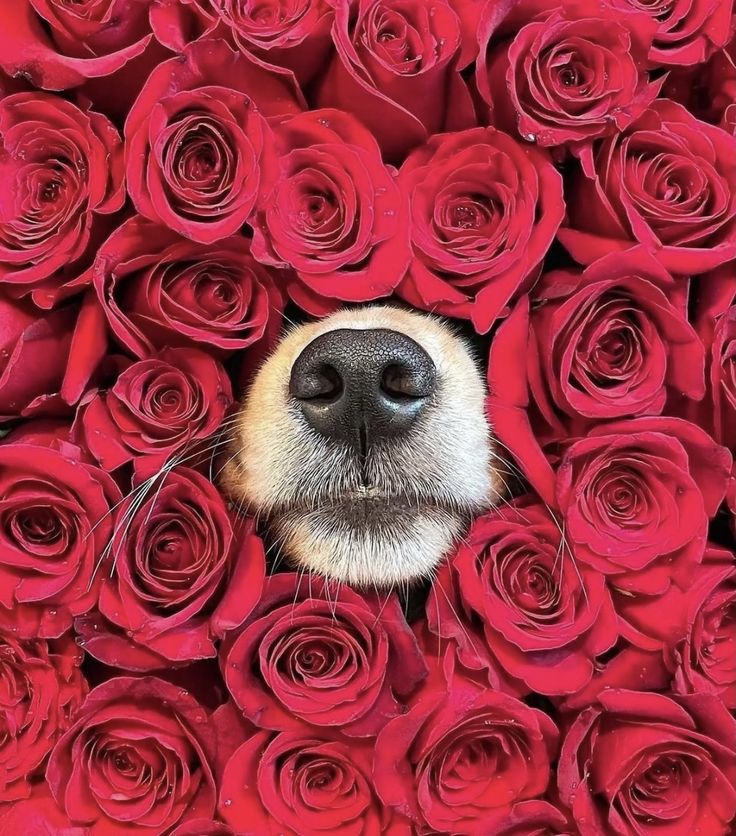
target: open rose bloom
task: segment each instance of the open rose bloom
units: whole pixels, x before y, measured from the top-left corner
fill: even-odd
[[[0,836],[728,836],[736,832],[736,9],[733,0],[0,0]],[[384,363],[379,381],[393,433],[406,440],[401,410],[417,409],[409,440],[392,447],[367,418],[370,390],[362,380],[359,423],[347,405],[330,437],[325,416],[348,400],[356,367],[390,356],[398,336],[416,352],[411,380]],[[429,484],[431,512],[450,533],[417,523],[413,557],[423,570],[404,576],[396,556]],[[360,572],[340,577],[330,560],[335,539]],[[374,522],[370,554],[353,531]],[[441,424],[432,410],[453,400],[453,419]],[[423,324],[403,335],[380,318]],[[478,483],[484,499],[470,503],[462,491]],[[466,456],[447,465],[449,452],[465,444]]]

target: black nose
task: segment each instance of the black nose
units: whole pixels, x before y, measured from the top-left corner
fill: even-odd
[[[385,329],[338,329],[324,334],[312,341],[302,352],[293,365],[290,380],[290,395],[298,404],[308,424],[324,436],[343,441],[364,450],[366,445],[404,432],[417,420],[435,389],[436,370],[433,362],[425,350],[412,339],[396,331]]]

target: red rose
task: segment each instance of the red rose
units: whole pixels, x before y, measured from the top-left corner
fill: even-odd
[[[354,3],[342,0],[337,3],[332,34],[336,53],[316,92],[318,105],[346,110],[356,116],[375,136],[386,160],[399,162],[407,152],[436,132],[462,130],[477,124],[469,91],[459,73],[460,25],[459,19],[446,0],[362,0]]]
[[[516,805],[507,820],[498,823],[494,831],[494,836],[552,836],[557,833],[563,836],[573,836],[574,831],[565,814],[546,801],[526,801]]]
[[[611,583],[630,592],[657,595],[666,590],[673,579],[682,590],[691,582],[693,570],[702,560],[709,518],[714,516],[724,496],[731,463],[731,455],[694,424],[672,418],[638,418],[601,425],[590,431],[586,438],[575,441],[563,455],[557,470],[556,499],[564,520],[565,534],[577,559],[612,577]]]
[[[677,66],[702,64],[719,48],[725,47],[732,35],[731,20],[733,9],[733,0],[677,0],[670,2],[641,3],[636,0],[619,0],[621,6],[637,9],[650,14],[657,26],[649,56],[651,62],[667,66]]]
[[[134,363],[122,372],[109,390],[94,395],[82,409],[81,427],[86,445],[104,468],[110,472],[137,457],[145,456],[152,466],[160,466],[173,455],[181,452],[191,443],[211,436],[220,425],[233,400],[231,384],[222,366],[208,355],[192,348],[166,349],[155,357]]]
[[[511,137],[492,128],[481,128],[433,137],[426,145],[411,154],[400,170],[399,187],[408,194],[411,206],[413,256],[408,274],[398,291],[412,305],[447,315],[470,318],[478,331],[487,332],[513,295],[533,280],[565,214],[561,178],[544,151],[523,146]]]
[[[32,795],[27,799],[7,804],[0,804],[0,832],[10,834],[24,834],[24,836],[89,836],[88,828],[71,826],[67,817],[58,807],[46,784],[38,784],[33,787]]]
[[[558,731],[547,715],[512,697],[480,687],[448,670],[447,680],[438,678],[421,691],[408,713],[389,722],[376,740],[374,775],[377,791],[385,805],[410,818],[419,832],[436,831],[463,834],[496,833],[515,813],[518,804],[541,796],[546,790],[550,776],[550,764],[556,753]]]
[[[657,23],[645,12],[601,4],[595,0],[565,0],[561,5],[543,4],[543,12],[536,1],[514,10],[516,16],[522,16],[521,27],[509,42],[488,53],[488,44],[498,13],[493,4],[487,5],[479,26],[480,53],[476,67],[476,81],[482,97],[492,110],[494,123],[508,131],[518,130],[522,137],[545,146],[561,145],[613,134],[627,127],[656,97],[663,82],[650,82],[644,70]]]
[[[74,616],[87,612],[97,601],[100,577],[96,569],[112,532],[111,508],[120,498],[119,490],[106,473],[80,460],[78,452],[67,443],[63,451],[25,443],[6,443],[0,446],[0,623],[3,629],[16,631],[20,637],[57,637],[70,627]]]
[[[75,644],[69,639],[49,644],[40,640],[24,642],[16,639],[8,632],[0,635],[0,725],[3,730],[3,741],[0,750],[0,801],[8,801],[28,797],[32,793],[31,780],[42,774],[42,767],[57,738],[69,726],[69,722],[86,694],[86,683],[79,670],[81,656]],[[2,828],[2,818],[0,813],[0,832],[11,833]]]
[[[52,90],[60,90],[79,85],[87,79],[110,75],[120,69],[132,59],[142,54],[151,38],[148,16],[149,0],[85,0],[69,3],[64,0],[16,0],[0,5],[0,66],[11,75],[20,74],[27,76],[33,85]]]
[[[286,836],[308,833],[339,833],[348,836],[377,836],[385,833],[397,836],[409,836],[409,828],[392,828],[388,812],[382,809],[374,793],[371,772],[372,746],[352,739],[349,743],[321,732],[304,729],[275,734],[258,731],[238,748],[226,764],[220,785],[219,815],[236,830],[257,834],[282,834]]]
[[[65,288],[58,276],[86,253],[100,216],[116,211],[124,202],[122,146],[118,132],[106,117],[87,109],[83,110],[56,96],[36,91],[0,97],[0,279],[16,296],[32,292],[36,303],[49,308]]]
[[[456,587],[462,610],[468,612],[471,621],[480,620],[489,649],[510,676],[522,681],[533,691],[544,694],[570,694],[584,687],[592,677],[597,657],[612,648],[618,638],[617,620],[603,574],[577,563],[575,557],[565,545],[558,523],[542,505],[531,500],[514,502],[476,520],[469,533],[435,583]],[[444,636],[453,619],[448,597],[435,591],[427,606],[430,627]],[[433,609],[437,612],[436,626],[432,621]]]
[[[711,431],[716,441],[736,452],[736,271],[733,264],[726,264],[703,277],[699,284],[693,311],[694,327],[706,348],[706,379],[709,385],[706,399],[698,406],[683,411],[694,421]]]
[[[331,45],[330,30],[334,16],[331,0],[300,0],[287,4],[272,0],[268,3],[255,6],[236,0],[155,0],[151,12],[151,22],[157,38],[172,50],[181,51],[187,42],[202,36],[227,34],[240,50],[256,55],[269,64],[292,70],[304,88],[324,65]]]
[[[108,551],[112,561],[113,572],[104,581],[99,598],[99,613],[77,620],[75,627],[90,654],[104,663],[129,670],[150,670],[196,659],[215,657],[214,641],[242,623],[259,600],[265,576],[265,557],[263,547],[250,521],[240,527],[227,510],[224,499],[211,482],[193,470],[179,466],[159,472],[145,482],[142,478],[116,513],[115,528]]]
[[[665,657],[670,668],[674,673],[674,688],[681,693],[712,693],[720,697],[727,707],[736,709],[736,566],[733,553],[720,549],[711,549],[688,596],[687,609],[683,614],[687,627],[685,639],[669,649]]]
[[[139,213],[152,220],[159,221],[188,238],[209,244],[237,233],[250,216],[260,194],[267,190],[276,173],[272,134],[264,117],[298,113],[301,97],[285,77],[269,71],[219,40],[203,40],[186,47],[181,55],[159,65],[148,78],[129,113],[125,125],[128,191]]]
[[[235,831],[226,824],[208,819],[192,819],[183,823],[172,832],[170,836],[237,836]]]
[[[539,440],[562,440],[582,434],[595,420],[662,413],[669,395],[699,400],[705,395],[703,346],[688,320],[688,281],[674,279],[646,251],[631,251],[604,257],[583,271],[561,270],[545,274],[531,293],[528,331],[520,327],[515,332],[520,342],[504,349],[528,357],[526,376],[534,409],[533,423]],[[495,370],[495,378],[517,372],[505,366]]]
[[[90,834],[108,834],[132,831],[164,833],[181,821],[214,815],[215,789],[210,764],[214,756],[214,739],[208,716],[204,709],[184,691],[155,677],[132,678],[123,677],[110,679],[90,692],[73,725],[61,738],[54,749],[45,775],[57,802],[74,824],[90,826]]]
[[[280,125],[277,137],[281,150],[279,179],[259,208],[254,231],[253,254],[259,261],[276,266],[293,268],[304,286],[290,284],[290,292],[297,303],[309,310],[324,303],[321,298],[354,302],[371,300],[390,294],[404,275],[409,261],[409,221],[405,201],[392,173],[383,163],[374,138],[358,121],[348,114],[332,110],[316,110],[295,117]]]
[[[699,121],[680,106],[669,100],[657,100],[631,125],[616,136],[598,141],[582,155],[581,166],[572,179],[567,203],[569,219],[567,227],[560,230],[559,239],[577,262],[587,265],[605,253],[625,250],[639,243],[655,254],[669,271],[678,274],[702,273],[736,256],[736,167],[732,164],[736,153],[736,139],[721,129]]]
[[[571,809],[582,836],[598,836],[603,833],[674,834],[697,832],[706,836],[716,836],[729,833],[729,822],[736,812],[736,723],[718,699],[707,695],[673,698],[657,694],[618,690],[601,692],[597,704],[586,709],[576,718],[563,743],[558,769],[558,783],[562,800]]]
[[[600,692],[612,689],[629,689],[635,691],[663,691],[671,687],[672,675],[665,665],[661,643],[658,643],[656,650],[645,650],[621,638],[613,650],[597,661],[593,677],[587,685],[576,693],[565,697],[564,701],[558,704],[558,709],[564,712],[575,711],[588,706],[596,701]]]
[[[427,674],[424,662],[395,597],[381,601],[370,601],[347,588],[330,590],[321,579],[315,578],[307,586],[294,574],[281,574],[268,578],[259,603],[241,633],[223,655],[224,677],[229,690],[245,717],[262,728],[298,731],[304,724],[335,727],[351,737],[375,735],[385,723],[400,710],[396,697],[408,697]]]
[[[13,302],[0,298],[0,423],[19,417],[65,414],[80,399],[105,353],[107,346],[104,318],[95,298],[90,294],[83,299],[81,306],[72,303],[46,314],[23,302]]]
[[[95,287],[113,333],[124,347],[137,357],[145,358],[166,347],[196,346],[222,357],[262,343],[267,346],[280,330],[283,302],[270,273],[251,257],[249,240],[238,236],[207,246],[182,239],[165,228],[134,218],[121,225],[100,250],[95,269]]]

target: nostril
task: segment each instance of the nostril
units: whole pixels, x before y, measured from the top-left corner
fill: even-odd
[[[328,363],[319,363],[312,366],[308,369],[303,370],[301,374],[292,374],[290,385],[290,394],[300,400],[328,404],[337,401],[343,392],[343,381],[337,370]]]
[[[390,364],[384,371],[380,382],[381,390],[390,398],[395,401],[424,399],[431,394],[431,388],[426,374],[419,374],[416,370],[402,364]]]

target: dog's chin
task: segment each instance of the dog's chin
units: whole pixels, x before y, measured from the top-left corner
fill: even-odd
[[[420,502],[402,497],[389,497],[366,489],[311,508],[297,507],[282,508],[272,519],[280,545],[291,562],[302,568],[338,581],[357,586],[388,587],[431,577],[442,559],[450,550],[467,523],[466,515],[430,501]]]

